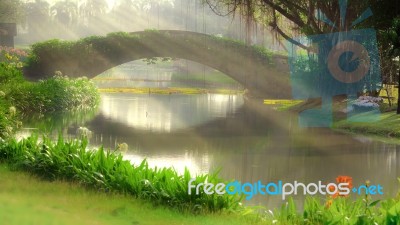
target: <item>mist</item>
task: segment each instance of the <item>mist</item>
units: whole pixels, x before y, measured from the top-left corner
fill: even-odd
[[[218,16],[206,3],[200,0],[102,0],[26,0],[17,6],[15,18],[10,21],[10,17],[0,18],[0,23],[17,22],[17,35],[15,39],[15,44],[21,47],[28,46],[36,42],[52,39],[73,40],[95,35],[105,35],[112,32],[132,32],[152,29],[159,30],[182,30],[209,34],[241,41],[266,47],[272,50],[282,50],[282,43],[276,39],[269,28],[252,21],[250,30],[244,18],[239,15]]]

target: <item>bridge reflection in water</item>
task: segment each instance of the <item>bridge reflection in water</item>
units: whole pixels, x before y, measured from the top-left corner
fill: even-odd
[[[113,94],[111,95],[103,94],[102,98],[101,111],[103,116],[111,121],[121,123],[129,127],[136,129],[142,129],[147,131],[160,132],[169,132],[198,126],[213,119],[231,117],[243,104],[243,100],[242,96],[234,95],[212,94],[206,94],[199,97],[190,97],[183,95],[174,95],[171,99],[171,95],[157,95],[146,97],[146,95],[138,96],[127,94]]]

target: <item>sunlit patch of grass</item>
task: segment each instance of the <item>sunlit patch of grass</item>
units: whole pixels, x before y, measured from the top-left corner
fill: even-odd
[[[380,120],[373,122],[352,122],[347,120],[343,120],[338,122],[334,124],[334,128],[339,129],[346,130],[352,132],[364,134],[378,135],[379,136],[400,138],[400,115],[397,115],[396,112],[387,112],[380,115]]]
[[[295,100],[291,99],[287,100],[277,99],[265,99],[264,102],[264,104],[269,105],[274,105],[277,110],[280,111],[286,111],[295,106],[300,104],[304,102],[303,100]]]
[[[122,93],[143,94],[162,94],[166,95],[171,94],[204,94],[208,93],[223,94],[241,94],[245,93],[243,91],[224,89],[214,89],[208,90],[210,89],[192,88],[182,88],[178,87],[164,88],[153,88],[140,87],[136,88],[101,88],[97,90],[102,93]]]
[[[85,189],[80,184],[57,180],[53,181],[48,181],[35,177],[24,172],[12,171],[6,164],[0,164],[0,179],[1,183],[0,196],[0,212],[1,224],[13,225],[30,224],[38,224],[42,225],[53,224],[62,225],[79,224],[92,225],[90,224],[104,225],[108,224],[113,225],[130,225],[134,224],[153,225],[173,225],[177,224],[212,225],[220,225],[231,224],[235,225],[262,224],[259,220],[254,220],[234,214],[221,213],[217,214],[201,215],[185,214],[172,209],[161,206],[155,206],[149,203],[139,199],[130,198],[122,194],[98,192],[98,191]]]
[[[203,74],[198,72],[192,72],[188,75],[185,73],[179,72],[173,73],[172,77],[172,81],[191,81],[204,82],[216,84],[229,84],[233,85],[238,84],[235,80],[219,71],[214,71],[210,72],[207,72],[207,74]]]

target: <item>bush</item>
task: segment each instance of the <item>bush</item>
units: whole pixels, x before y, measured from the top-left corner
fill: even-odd
[[[69,79],[68,77],[57,75],[54,77],[34,83],[28,82],[24,82],[9,89],[10,100],[15,103],[18,109],[25,112],[38,112],[42,113],[46,112],[63,111],[92,108],[96,106],[99,102],[100,97],[94,84],[86,78]]]
[[[18,112],[30,113],[33,112],[43,113],[47,112],[64,111],[79,109],[89,109],[98,105],[100,97],[96,87],[93,83],[86,78],[70,79],[59,73],[54,77],[34,83],[25,80],[21,70],[23,63],[22,59],[26,57],[26,52],[11,48],[0,47],[0,137],[4,138],[12,134],[13,132],[20,124],[17,120],[17,116]]]
[[[5,99],[5,97],[4,92],[0,91],[0,139],[3,138],[11,136],[16,126],[17,126],[16,115],[15,107],[11,106]]]

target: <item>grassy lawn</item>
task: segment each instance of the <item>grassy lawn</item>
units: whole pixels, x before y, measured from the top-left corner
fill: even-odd
[[[4,164],[0,164],[0,216],[1,224],[14,225],[18,225],[22,224],[27,225],[31,224],[46,225],[51,224],[64,225],[71,224],[78,225],[83,224],[87,225],[96,224],[100,225],[105,224],[132,225],[136,224],[153,225],[204,224],[222,225],[229,224],[259,224],[253,223],[250,219],[235,215],[217,214],[194,216],[196,215],[187,215],[161,207],[156,207],[141,200],[138,200],[128,196],[100,193],[85,189],[76,184],[68,182],[57,181],[51,182],[42,180],[26,173],[12,171]]]
[[[244,92],[243,91],[224,89],[216,89],[212,90],[197,88],[181,88],[177,87],[165,88],[155,88],[140,87],[136,88],[98,88],[99,92],[104,93],[122,93],[143,94],[203,94],[207,93],[224,94],[241,94]]]
[[[397,115],[394,111],[390,112],[383,113],[379,116],[381,117],[379,121],[369,123],[361,122],[351,122],[344,120],[338,122],[334,124],[334,129],[340,129],[345,130],[356,133],[376,135],[380,136],[389,137],[393,137],[400,138],[400,115]]]
[[[191,73],[188,75],[184,73],[174,73],[172,77],[172,81],[184,81],[186,80],[204,82],[202,81],[220,84],[238,84],[235,80],[219,71],[214,71],[212,72],[207,72],[207,74],[199,73]]]

